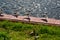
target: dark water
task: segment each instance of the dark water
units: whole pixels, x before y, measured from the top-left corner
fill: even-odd
[[[4,10],[2,11],[8,14],[14,13],[15,12],[19,12],[21,16],[22,15],[23,16],[27,9],[28,10],[30,11],[30,15],[36,17],[42,17],[42,13],[43,15],[46,11],[49,18],[51,18],[60,19],[60,0],[0,0],[0,8],[2,8]]]

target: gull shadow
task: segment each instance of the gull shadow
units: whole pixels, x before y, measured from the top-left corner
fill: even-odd
[[[5,15],[0,14],[0,17],[3,17]]]
[[[31,19],[29,18],[23,18],[26,19],[30,22]]]
[[[48,22],[48,20],[46,19],[40,19],[46,22]]]
[[[17,18],[18,18],[18,15],[12,15]]]

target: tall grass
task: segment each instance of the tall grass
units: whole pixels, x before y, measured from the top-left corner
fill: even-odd
[[[6,33],[4,33],[3,32],[1,29],[2,32],[0,34],[2,36],[2,33],[4,36],[6,36],[6,38],[13,37],[10,39],[14,40],[21,40],[19,39],[23,40],[27,40],[29,39],[33,40],[33,37],[30,37],[29,34],[32,30],[33,31],[34,28],[37,34],[38,32],[39,38],[38,40],[45,40],[43,39],[50,40],[60,40],[60,27],[56,26],[52,26],[40,24],[39,26],[39,24],[37,25],[30,24],[18,22],[14,22],[4,21],[0,21],[0,28],[1,28],[5,29],[5,32],[8,32],[7,33],[7,34]],[[1,39],[2,40],[3,40],[2,37],[1,37],[0,37]],[[8,35],[10,36],[7,36],[8,33]],[[18,38],[18,39],[17,39],[17,38]]]

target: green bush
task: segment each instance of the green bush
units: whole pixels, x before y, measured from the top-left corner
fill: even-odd
[[[0,40],[10,40],[10,38],[7,32],[2,32],[4,31],[0,32]]]

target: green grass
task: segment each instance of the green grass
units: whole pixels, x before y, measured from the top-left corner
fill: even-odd
[[[36,33],[38,33],[39,38],[37,39],[40,40],[60,40],[60,26],[47,25],[42,24],[38,25],[40,24],[36,25],[30,24],[18,22],[14,22],[4,21],[0,21],[0,40],[4,40],[5,37],[5,40],[34,40],[34,36],[30,36],[29,33],[34,30],[32,29],[35,29]]]

